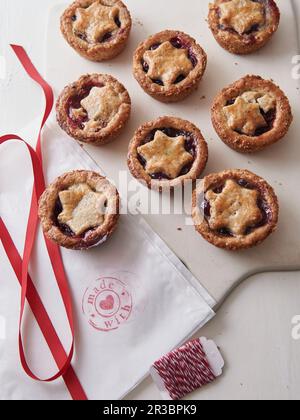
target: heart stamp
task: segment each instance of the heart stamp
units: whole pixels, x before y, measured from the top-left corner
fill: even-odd
[[[101,301],[100,304],[100,308],[103,310],[111,310],[114,306],[114,299],[112,295],[110,295],[106,297],[106,299]]]
[[[87,288],[83,297],[82,307],[84,315],[88,318],[89,323],[95,330],[106,332],[116,330],[130,318],[132,311],[132,297],[128,290],[127,285],[119,279],[112,277],[104,277],[99,279]]]

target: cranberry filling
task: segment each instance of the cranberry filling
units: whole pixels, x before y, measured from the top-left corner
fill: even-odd
[[[117,15],[114,20],[115,22],[119,29],[120,27],[121,29],[121,23],[119,15]]]
[[[261,127],[257,129],[252,137],[260,136],[261,135],[273,129],[274,122],[276,118],[276,109],[269,110],[266,114],[260,107],[260,111],[265,120],[267,124],[265,127]],[[231,99],[226,102],[226,106],[230,106],[234,104],[236,100],[236,98],[232,99]],[[243,135],[245,134],[236,130],[239,134]]]
[[[114,36],[112,32],[106,32],[99,41],[100,43],[104,43],[111,40],[113,37]],[[115,23],[119,29],[120,27],[121,29],[121,22],[119,16],[117,16],[114,19]]]
[[[267,126],[266,127],[262,127],[256,130],[255,135],[255,136],[259,136],[271,130],[272,130],[276,116],[276,109],[273,109],[266,113],[261,109],[261,112],[267,124]]]
[[[192,155],[195,160],[196,156],[196,142],[194,137],[192,133],[170,127],[167,128],[158,128],[153,130],[146,136],[144,141],[142,145],[146,144],[154,140],[155,135],[157,131],[161,131],[165,134],[170,137],[174,137],[185,136],[185,147],[186,151]],[[152,179],[160,180],[164,179],[167,180],[171,180],[165,173],[161,172],[159,173],[154,173],[150,175]],[[192,162],[187,165],[183,167],[178,177],[185,175],[189,173],[192,167],[194,162]],[[138,153],[138,159],[140,163],[143,167],[145,169],[147,163],[145,159]]]
[[[160,86],[164,86],[164,84],[162,80],[158,79],[152,79],[152,82]]]
[[[188,50],[188,56],[193,65],[195,68],[198,62],[198,61],[192,49],[189,44],[180,38],[178,37],[171,39],[170,41],[173,46],[178,49],[184,49]]]
[[[141,61],[143,69],[145,73],[148,73],[149,69],[149,67],[148,63],[144,60],[142,60],[142,63]]]
[[[103,35],[103,36],[99,41],[100,43],[104,43],[108,41],[112,38],[113,34],[111,32],[107,32],[107,33]]]
[[[182,81],[186,79],[186,76],[183,75],[179,75],[174,82],[174,84],[178,84],[182,82]]]
[[[77,35],[81,40],[86,41],[87,41],[87,39],[86,34],[82,33],[78,33]]]
[[[261,194],[258,199],[257,204],[262,214],[262,218],[260,222],[252,226],[248,226],[245,232],[245,236],[251,234],[254,230],[264,226],[271,221],[272,217],[272,213],[270,208],[262,196]],[[201,203],[201,207],[204,217],[208,222],[211,215],[211,207],[209,201],[205,198]],[[238,184],[244,188],[251,189],[256,189],[256,186],[244,179],[239,180],[235,180]],[[233,237],[234,235],[226,226],[216,231],[219,235],[229,237]],[[222,184],[213,189],[216,194],[220,194],[224,188],[224,184]]]
[[[58,198],[55,205],[54,214],[54,222],[59,228],[63,234],[70,237],[74,237],[76,236],[72,230],[70,229],[68,225],[60,223],[58,220],[58,216],[62,213],[63,209],[60,199]]]
[[[84,127],[84,123],[88,121],[88,117],[87,114],[77,118],[75,118],[72,112],[72,110],[79,109],[81,108],[81,101],[89,95],[92,88],[95,87],[103,87],[103,85],[99,83],[92,83],[92,82],[87,84],[79,90],[79,92],[73,96],[71,96],[68,100],[66,104],[66,113],[68,117],[68,121],[70,125],[74,128],[78,128],[83,129]]]
[[[148,49],[152,51],[153,50],[154,50],[158,49],[161,44],[162,43],[156,43],[154,44]]]

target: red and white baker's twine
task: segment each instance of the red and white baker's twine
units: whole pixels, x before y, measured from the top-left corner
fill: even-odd
[[[202,346],[199,340],[195,340],[188,343],[184,346],[164,356],[158,361],[154,363],[154,367],[164,383],[164,385],[170,396],[174,400],[178,400],[182,398],[195,390],[214,381],[216,378],[210,366],[205,354]]]

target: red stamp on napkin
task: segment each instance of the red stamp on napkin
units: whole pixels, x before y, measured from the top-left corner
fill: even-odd
[[[118,279],[113,277],[103,277],[94,282],[86,291],[83,298],[82,308],[84,313],[88,319],[90,325],[97,330],[106,332],[116,330],[128,320],[132,312],[132,298],[125,283]]]

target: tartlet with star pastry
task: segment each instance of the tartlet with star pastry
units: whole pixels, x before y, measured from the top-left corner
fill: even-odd
[[[118,191],[107,179],[92,171],[74,171],[65,174],[56,179],[45,191],[40,199],[39,206],[39,215],[44,233],[51,240],[63,247],[76,250],[82,250],[97,246],[105,242],[112,234],[116,228],[119,217],[119,207],[120,203]]]
[[[290,103],[283,91],[270,80],[265,80],[258,76],[248,75],[222,90],[215,99],[212,108],[212,122],[216,131],[223,142],[238,152],[250,153],[259,151],[275,143],[284,137],[288,131],[293,119]]]
[[[140,44],[134,55],[133,68],[133,72],[136,79],[146,93],[158,100],[164,102],[176,102],[182,100],[192,93],[197,88],[206,68],[207,62],[207,56],[201,46],[197,44],[195,40],[185,33],[178,31],[166,30],[152,36]]]
[[[232,250],[246,249],[257,245],[266,239],[269,235],[275,231],[278,223],[279,209],[278,200],[272,187],[262,178],[246,170],[228,170],[220,173],[208,175],[197,187],[194,191],[193,198],[192,214],[196,230],[209,242],[217,247]]]
[[[93,74],[82,76],[79,80],[66,87],[58,98],[56,106],[57,120],[62,129],[75,139],[79,141],[97,146],[100,146],[114,140],[121,132],[125,126],[130,116],[131,110],[131,100],[127,91],[123,85],[110,75]]]
[[[66,9],[61,18],[61,31],[68,44],[79,53],[83,57],[93,61],[102,61],[112,59],[121,53],[126,46],[130,33],[132,25],[131,15],[123,2],[119,0],[77,0]]]
[[[196,180],[202,173],[206,165],[208,157],[208,149],[207,144],[198,128],[193,124],[189,122],[178,118],[165,116],[142,125],[136,132],[129,146],[128,161],[129,168],[133,176],[139,181],[147,185],[148,188],[158,190],[173,188],[184,183],[185,180]]]
[[[260,49],[269,41],[278,28],[280,20],[280,12],[274,0],[215,0],[209,7],[209,18],[208,16],[209,25],[216,40],[223,48],[232,53],[237,54],[248,54]]]

